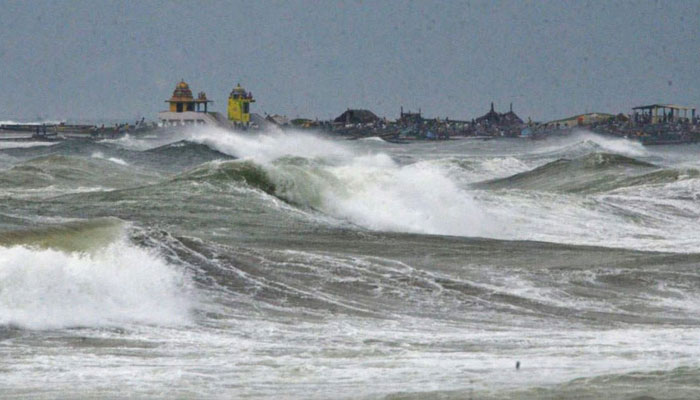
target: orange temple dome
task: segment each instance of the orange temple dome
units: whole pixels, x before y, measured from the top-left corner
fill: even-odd
[[[182,101],[193,100],[193,96],[188,84],[182,79],[176,86],[172,96],[171,101]]]

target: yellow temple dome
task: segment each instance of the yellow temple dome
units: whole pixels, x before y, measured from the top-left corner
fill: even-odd
[[[253,98],[251,93],[246,91],[239,83],[236,87],[233,88],[229,96],[229,98],[234,99],[248,99],[254,102]]]

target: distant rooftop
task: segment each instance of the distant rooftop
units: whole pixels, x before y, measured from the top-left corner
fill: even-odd
[[[573,120],[577,120],[581,118],[590,119],[602,119],[613,118],[616,116],[613,114],[598,112],[591,112],[589,113],[579,114],[561,119],[549,121],[545,124],[552,124],[568,122]]]
[[[372,123],[377,121],[380,119],[374,113],[368,110],[364,109],[348,109],[334,120],[335,123],[350,123],[354,124],[361,123]]]
[[[634,110],[645,110],[663,108],[669,109],[686,110],[692,110],[696,108],[694,107],[683,106],[671,104],[653,104],[651,105],[639,106],[631,108]]]

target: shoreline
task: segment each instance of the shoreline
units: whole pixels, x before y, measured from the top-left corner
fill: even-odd
[[[674,146],[700,143],[700,134],[693,131],[660,131],[656,134],[641,136],[625,136],[600,129],[596,127],[567,129],[539,132],[533,134],[516,136],[508,135],[448,135],[438,138],[427,138],[416,136],[408,136],[404,137],[394,134],[378,134],[368,129],[363,134],[361,127],[355,135],[345,135],[340,132],[322,129],[291,127],[279,127],[285,130],[297,130],[301,132],[317,132],[329,137],[345,140],[359,140],[371,138],[377,138],[388,143],[399,144],[406,144],[428,142],[442,142],[471,140],[476,141],[507,140],[527,140],[541,142],[545,142],[549,139],[566,137],[582,131],[587,131],[605,137],[634,141],[646,146],[656,146],[663,145]],[[58,142],[70,140],[93,140],[116,139],[127,135],[140,136],[148,134],[167,135],[172,128],[159,127],[154,124],[145,124],[135,127],[127,124],[106,128],[99,128],[93,125],[39,125],[39,123],[21,123],[0,125],[0,142]],[[244,132],[259,131],[254,129],[249,129]]]

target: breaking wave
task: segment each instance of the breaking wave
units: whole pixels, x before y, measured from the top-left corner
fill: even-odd
[[[232,133],[223,129],[211,128],[205,128],[192,131],[187,139],[193,142],[204,144],[214,149],[237,158],[248,158],[260,162],[269,162],[285,156],[295,156],[309,158],[346,158],[352,156],[352,152],[338,142],[310,134],[298,132],[290,133],[274,130],[259,134]]]
[[[190,139],[243,159],[211,165],[188,172],[188,176],[217,180],[224,178],[247,183],[296,205],[321,211],[326,214],[371,229],[433,234],[462,235],[481,235],[485,226],[481,220],[481,212],[466,191],[450,178],[446,170],[436,163],[417,163],[401,166],[385,153],[359,154],[341,143],[307,134],[274,132],[257,136],[214,130],[195,131]]]
[[[636,157],[645,156],[650,154],[641,142],[620,138],[607,137],[587,131],[578,131],[568,136],[549,140],[552,144],[548,146],[538,149],[534,154],[542,156],[553,156],[560,155],[564,157],[575,157],[584,155],[591,152],[603,152],[614,153],[632,157]]]
[[[599,151],[599,144],[576,157],[559,158],[532,168],[539,161],[531,159],[520,160],[509,156],[481,157],[463,161],[456,157],[400,162],[380,150],[371,151],[365,146],[353,147],[352,142],[332,141],[306,134],[276,132],[254,136],[237,133],[204,130],[201,138],[195,130],[189,140],[204,143],[241,160],[208,163],[186,173],[177,179],[189,177],[194,182],[234,182],[272,195],[300,208],[314,210],[336,219],[373,230],[493,238],[511,240],[539,240],[559,243],[691,252],[698,240],[677,240],[672,232],[687,234],[699,209],[685,200],[697,196],[693,190],[699,171],[670,169],[627,155]],[[478,175],[495,176],[495,180],[473,183]],[[650,191],[672,193],[662,196],[644,197],[643,193]],[[510,171],[517,173],[502,179]],[[579,146],[583,146],[580,141],[569,145]]]
[[[50,329],[72,327],[120,326],[135,323],[166,325],[188,323],[193,302],[188,280],[184,274],[155,252],[130,243],[121,225],[112,221],[94,221],[83,225],[61,227],[40,231],[6,235],[0,246],[0,325],[13,325],[30,329]],[[105,240],[95,240],[95,232],[100,232]]]
[[[196,182],[206,182],[211,184],[236,182],[244,184],[263,191],[269,194],[275,194],[275,185],[270,179],[266,171],[260,166],[250,161],[227,161],[221,162],[213,161],[215,162],[206,163],[174,178],[173,181],[186,180]]]

